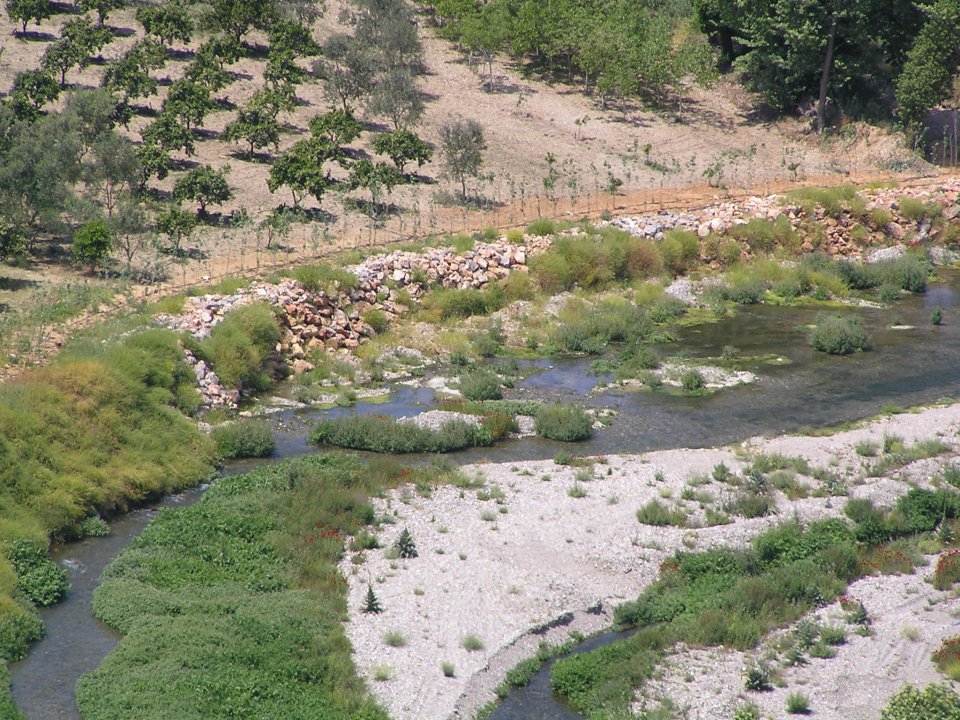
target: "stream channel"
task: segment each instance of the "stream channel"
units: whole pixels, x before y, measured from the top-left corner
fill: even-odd
[[[931,285],[926,294],[908,297],[885,309],[855,308],[867,328],[874,350],[846,357],[831,357],[812,351],[807,342],[808,327],[824,309],[804,306],[778,307],[759,305],[738,308],[736,316],[679,330],[677,342],[659,348],[664,356],[685,352],[691,358],[719,356],[724,346],[735,346],[742,357],[777,357],[783,360],[774,364],[761,360],[748,369],[760,376],[756,383],[720,391],[704,398],[614,388],[597,394],[590,391],[605,379],[589,374],[590,358],[521,362],[525,375],[509,397],[575,402],[583,406],[611,408],[618,413],[611,426],[598,431],[592,439],[574,446],[534,438],[506,441],[489,448],[476,448],[450,456],[459,463],[549,459],[561,451],[588,454],[635,453],[661,449],[725,445],[756,435],[777,435],[812,427],[834,425],[874,415],[889,406],[910,407],[960,395],[960,272],[943,272],[944,281]],[[92,596],[102,570],[149,522],[156,509],[140,509],[114,521],[108,538],[91,538],[56,549],[52,558],[69,571],[71,587],[65,601],[41,611],[47,635],[33,646],[28,658],[11,666],[14,701],[28,720],[80,720],[72,689],[80,676],[95,669],[117,644],[119,635],[91,615]],[[431,408],[435,393],[427,388],[396,385],[387,403],[360,403],[352,408],[283,410],[271,416],[277,432],[277,451],[268,463],[317,450],[306,442],[309,430],[318,419],[356,413],[408,416]],[[543,718],[576,719],[577,715],[554,699],[549,690],[549,663],[526,688],[511,693],[491,716],[496,720]],[[195,501],[203,491],[199,488],[163,500],[157,507],[182,505]],[[578,652],[617,639],[609,632],[580,645]],[[934,328],[929,319],[935,307],[944,308],[944,324]],[[224,473],[235,474],[252,468],[252,463],[232,463]],[[890,328],[894,318],[911,329]]]

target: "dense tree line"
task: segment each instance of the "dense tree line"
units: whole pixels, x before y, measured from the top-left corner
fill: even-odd
[[[595,92],[603,105],[610,98],[642,94],[660,96],[671,89],[677,89],[686,78],[706,79],[713,74],[713,52],[693,21],[692,4],[686,0],[517,0],[492,0],[483,4],[471,0],[433,0],[430,4],[443,34],[459,42],[485,60],[491,73],[493,53],[505,52],[584,85]]]

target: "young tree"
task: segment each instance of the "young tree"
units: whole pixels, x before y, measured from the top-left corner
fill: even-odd
[[[162,111],[151,124],[146,127],[141,134],[145,145],[153,145],[159,148],[165,153],[175,150],[182,150],[189,156],[194,152],[194,142],[193,133],[187,128],[171,113]],[[141,162],[146,167],[145,157],[141,155]]]
[[[198,223],[194,214],[183,210],[177,206],[171,206],[169,209],[157,215],[155,222],[157,231],[167,236],[169,245],[164,250],[169,253],[178,257],[182,254],[182,241],[189,238]]]
[[[268,29],[277,15],[275,0],[212,0],[206,22],[207,28],[214,32],[221,32],[231,37],[239,43],[243,37],[252,29]]]
[[[212,103],[209,89],[197,82],[184,78],[173,83],[163,104],[162,114],[168,114],[183,124],[188,131],[195,127],[201,126],[205,117],[212,108]]]
[[[199,208],[199,217],[207,216],[207,205],[220,205],[233,198],[233,193],[226,179],[226,175],[229,171],[229,165],[219,172],[209,165],[205,165],[190,170],[183,176],[177,179],[173,188],[173,197],[178,203],[187,200],[197,201]]]
[[[239,41],[229,36],[219,35],[210,38],[206,42],[202,44],[198,52],[208,54],[217,60],[222,71],[227,65],[237,62],[243,55],[243,46]]]
[[[141,167],[134,147],[129,139],[111,131],[93,143],[91,150],[91,160],[84,165],[85,194],[99,203],[106,212],[108,219],[112,217],[115,210],[125,197],[134,194],[141,172]]]
[[[338,147],[348,145],[359,137],[363,128],[350,109],[346,110],[334,110],[314,117],[309,124],[311,132],[315,138],[326,140],[331,145]]]
[[[366,595],[362,612],[369,614],[378,614],[383,612],[383,608],[371,585],[368,585],[368,589]]]
[[[104,25],[111,10],[118,10],[126,7],[126,0],[78,0],[79,7],[85,11],[93,11],[97,12],[98,22],[100,26]]]
[[[81,157],[87,158],[94,146],[102,140],[116,134],[111,132],[116,126],[116,115],[117,99],[113,94],[102,88],[75,90],[68,95],[62,115],[78,138]],[[123,152],[121,148],[116,147],[109,151]]]
[[[6,0],[6,7],[8,16],[12,21],[21,22],[22,32],[26,32],[27,25],[30,20],[34,20],[38,26],[43,20],[51,16],[53,11],[50,0]]]
[[[399,130],[417,122],[424,112],[425,106],[416,79],[410,71],[405,69],[390,70],[379,78],[375,86],[367,110],[368,115],[390,118],[395,130]]]
[[[128,104],[130,100],[155,94],[158,86],[157,81],[149,75],[151,70],[160,69],[165,65],[167,57],[163,46],[151,39],[146,38],[137,42],[121,57],[109,65],[104,75],[102,86],[120,92]]]
[[[306,72],[296,63],[293,52],[289,50],[271,48],[263,75],[266,88],[277,98],[285,110],[292,110],[297,105],[296,87],[306,79]]]
[[[0,215],[0,260],[7,261],[13,258],[18,258],[23,256],[27,253],[28,243],[27,238],[22,229],[13,223],[4,216]]]
[[[271,26],[268,33],[269,45],[271,49],[291,51],[296,57],[306,57],[319,55],[321,51],[320,45],[314,40],[312,31],[309,27],[301,22],[283,18],[279,18]]]
[[[177,0],[168,0],[163,5],[155,6],[144,6],[139,8],[136,13],[136,19],[143,27],[146,34],[157,38],[162,45],[170,47],[176,39],[186,44],[190,42],[194,29],[194,24],[184,6]]]
[[[221,90],[232,82],[233,76],[223,69],[221,61],[214,55],[212,46],[208,43],[201,46],[195,55],[193,60],[187,67],[184,74],[184,78],[205,88],[211,93]]]
[[[46,69],[22,71],[15,76],[10,94],[12,108],[19,119],[26,120],[33,120],[38,117],[43,106],[58,99],[62,88]]]
[[[325,93],[330,100],[339,103],[343,110],[348,110],[352,104],[367,96],[372,90],[379,67],[377,59],[371,48],[360,45],[353,37],[342,33],[331,36],[324,45],[323,50],[324,60],[317,61],[314,66],[315,74],[325,81]]]
[[[280,135],[280,126],[276,119],[276,111],[268,102],[266,96],[262,93],[256,93],[247,105],[239,109],[236,119],[231,122],[225,127],[223,137],[226,141],[237,142],[244,141],[250,146],[246,157],[252,157],[257,148],[272,146],[276,149],[279,145]]]
[[[403,184],[407,181],[395,168],[384,163],[375,163],[366,158],[352,163],[349,181],[350,190],[367,189],[371,194],[372,203],[371,208],[371,215],[375,216],[381,203],[382,193],[385,189],[388,195],[398,185]]]
[[[114,245],[124,256],[127,274],[131,272],[134,258],[147,246],[149,238],[146,232],[146,217],[142,207],[135,198],[128,196],[123,196],[114,213],[107,221],[114,237]]]
[[[307,194],[313,195],[321,203],[324,193],[335,184],[328,174],[324,172],[323,166],[328,160],[337,159],[340,155],[339,148],[317,139],[297,141],[287,152],[280,155],[272,166],[268,180],[268,187],[271,193],[275,193],[280,187],[287,186],[291,191],[295,207],[299,207],[302,200]]]
[[[413,132],[404,129],[389,133],[381,133],[374,138],[373,145],[375,151],[390,158],[400,173],[404,174],[406,165],[414,161],[420,169],[425,162],[431,161],[433,154],[433,150]]]
[[[440,128],[441,152],[445,173],[460,184],[463,201],[467,199],[466,181],[468,177],[478,177],[483,163],[483,151],[487,148],[482,126],[474,120],[457,120],[444,125]]]
[[[135,151],[135,156],[139,166],[137,191],[139,195],[144,193],[151,178],[155,176],[159,181],[168,177],[170,160],[169,151],[165,150],[158,136],[145,136],[143,142]]]
[[[82,225],[73,235],[72,250],[72,258],[74,263],[78,265],[88,265],[91,273],[95,272],[97,266],[108,257],[113,248],[113,234],[105,221],[97,220]]]

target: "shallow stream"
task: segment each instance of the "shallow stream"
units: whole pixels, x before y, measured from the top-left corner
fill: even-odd
[[[740,308],[736,316],[679,331],[678,342],[660,348],[662,355],[688,354],[691,358],[718,357],[725,346],[735,346],[743,357],[781,357],[787,362],[775,364],[759,361],[747,369],[760,375],[757,383],[725,390],[706,397],[689,397],[617,388],[594,394],[590,390],[604,379],[589,375],[589,358],[534,363],[510,397],[571,401],[585,406],[613,408],[619,413],[611,426],[596,433],[593,439],[575,446],[532,438],[505,442],[456,454],[454,458],[460,463],[552,458],[559,450],[581,454],[633,453],[659,449],[723,445],[756,435],[776,435],[809,427],[833,425],[874,415],[889,406],[909,407],[960,394],[960,273],[950,273],[924,295],[905,298],[889,308],[845,310],[859,314],[869,331],[874,350],[839,359],[814,352],[807,343],[808,326],[823,312],[822,308],[754,306]],[[144,508],[114,521],[110,537],[88,539],[57,550],[52,557],[70,572],[71,589],[64,602],[41,611],[48,632],[24,661],[11,666],[14,699],[28,720],[79,720],[72,691],[78,678],[97,667],[118,642],[118,635],[91,615],[92,594],[102,570],[146,526],[155,511]],[[272,416],[277,428],[277,452],[270,462],[314,451],[305,440],[315,420],[357,412],[401,416],[430,409],[435,394],[429,389],[397,385],[388,402],[329,409],[285,410]],[[577,717],[551,697],[548,665],[525,689],[511,693],[494,714],[495,719]],[[200,489],[165,499],[162,506],[190,503],[200,496]],[[944,325],[932,326],[929,318],[934,307],[944,308]],[[230,473],[245,471],[249,463],[230,466]],[[894,318],[911,329],[891,329]]]

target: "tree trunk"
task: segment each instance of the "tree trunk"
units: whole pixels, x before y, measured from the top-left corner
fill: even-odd
[[[817,113],[817,133],[822,134],[825,124],[825,118],[827,94],[834,53],[838,21],[838,10],[834,11],[829,32],[827,49],[822,70],[820,83]]]

